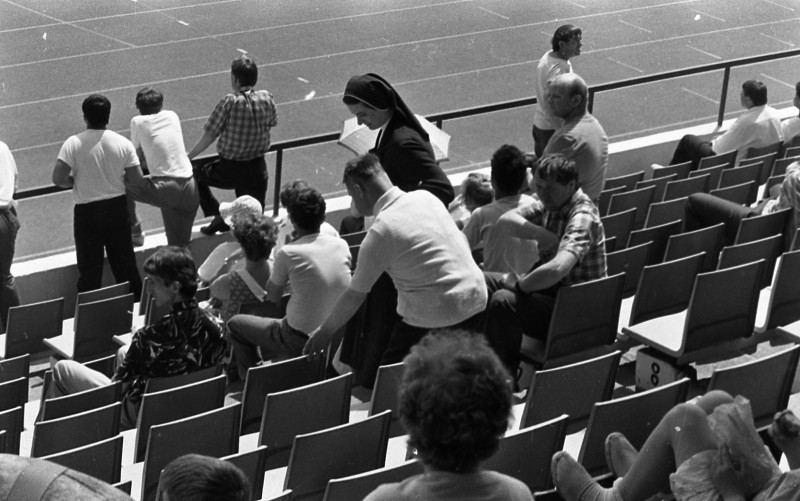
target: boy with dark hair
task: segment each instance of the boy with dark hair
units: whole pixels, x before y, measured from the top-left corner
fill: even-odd
[[[248,368],[258,364],[259,360],[268,360],[279,354],[299,357],[309,336],[325,319],[332,310],[339,296],[350,283],[350,268],[351,258],[347,243],[340,238],[319,231],[325,216],[325,201],[321,194],[313,188],[306,188],[298,191],[289,201],[289,217],[294,227],[294,240],[284,245],[275,254],[273,269],[267,284],[267,300],[279,304],[287,286],[292,288],[285,319],[259,317],[243,314],[234,316],[228,323],[228,331],[238,365],[240,378],[245,379]]]
[[[251,501],[251,487],[248,478],[236,465],[223,460],[197,454],[186,454],[170,462],[161,472],[157,501]]]

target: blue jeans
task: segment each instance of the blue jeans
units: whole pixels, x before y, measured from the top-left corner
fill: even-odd
[[[20,304],[20,299],[11,270],[11,266],[13,261],[15,250],[15,242],[17,233],[20,226],[14,209],[0,209],[0,332],[4,332],[9,308]]]

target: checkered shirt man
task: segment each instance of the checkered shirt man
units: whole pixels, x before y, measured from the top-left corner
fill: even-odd
[[[228,94],[217,104],[204,126],[204,130],[214,136],[218,136],[217,149],[220,156],[226,159],[238,161],[246,161],[263,155],[268,151],[270,144],[270,128],[277,125],[277,112],[271,94],[265,90],[248,90],[233,94]]]

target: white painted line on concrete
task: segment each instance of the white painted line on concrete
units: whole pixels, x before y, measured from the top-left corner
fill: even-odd
[[[701,15],[702,16],[706,16],[713,19],[717,20],[721,22],[726,22],[726,20],[716,16],[710,14],[699,10],[697,9],[690,9],[694,12]]]
[[[719,105],[719,101],[704,95],[696,92],[690,89],[683,87],[680,89],[695,96],[699,97],[715,104],[715,105]]]
[[[777,38],[767,34],[760,32],[759,33],[760,35],[764,37],[778,42],[786,45],[790,47],[795,47],[795,44],[791,42]]]
[[[189,25],[188,23],[184,21],[178,20],[177,22],[182,25],[186,26],[190,26]]]
[[[791,89],[795,89],[795,85],[784,81],[766,74],[764,73],[760,73],[760,76],[764,78],[765,79],[771,80],[784,86]]]
[[[762,1],[769,4],[785,9],[789,11],[794,12],[797,10],[793,8],[770,0],[760,0]]]
[[[508,17],[492,11],[483,7],[479,6],[477,8],[488,13],[496,16],[501,18],[505,20],[509,20],[510,18]]]
[[[626,68],[633,70],[639,73],[644,73],[644,70],[638,68],[628,64],[620,61],[611,57],[607,57],[607,59]]]
[[[706,51],[702,50],[691,45],[686,45],[686,47],[713,58],[720,60],[723,58],[719,56]]]
[[[247,54],[248,52],[245,50],[240,48],[236,48],[236,50],[243,54]]]
[[[586,7],[585,6],[572,1],[567,0],[567,3],[574,5],[582,9],[586,9]]]
[[[619,22],[626,25],[645,32],[648,33],[652,33],[652,31],[642,27],[626,21],[620,19]]]

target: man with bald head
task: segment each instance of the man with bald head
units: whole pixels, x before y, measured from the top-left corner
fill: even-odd
[[[608,137],[597,119],[587,111],[588,97],[588,88],[584,80],[575,73],[559,74],[552,82],[546,99],[552,112],[565,121],[554,134],[545,148],[544,155],[553,154],[562,154],[574,162],[578,170],[580,187],[591,200],[598,201],[606,176],[608,156]]]

